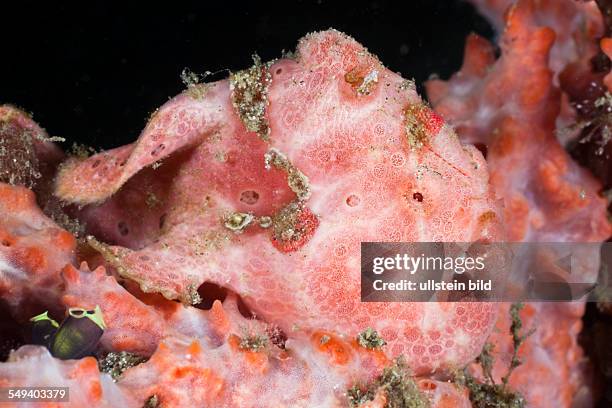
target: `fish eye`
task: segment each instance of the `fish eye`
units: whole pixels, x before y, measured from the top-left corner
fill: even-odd
[[[78,308],[73,308],[69,309],[69,315],[73,316],[74,317],[81,317],[85,315],[86,311],[82,309]]]

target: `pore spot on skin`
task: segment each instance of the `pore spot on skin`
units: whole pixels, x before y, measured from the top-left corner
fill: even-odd
[[[160,153],[165,149],[165,145],[164,144],[160,144],[151,152],[151,156],[156,156]]]
[[[127,223],[123,221],[120,221],[118,224],[118,229],[121,235],[124,236],[128,235],[129,233],[129,229]]]
[[[357,195],[352,194],[348,196],[346,200],[346,204],[350,207],[355,207],[359,204],[361,200],[360,199]]]
[[[240,201],[248,205],[253,205],[257,203],[259,199],[259,193],[253,190],[246,190],[241,193],[240,197]]]

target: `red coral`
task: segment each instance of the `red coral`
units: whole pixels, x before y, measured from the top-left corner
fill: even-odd
[[[62,289],[62,281],[60,275],[61,268],[74,260],[76,241],[72,235],[59,227],[42,213],[36,203],[34,193],[24,187],[12,186],[0,183],[0,251],[0,296],[10,307],[15,316],[22,320],[40,312],[42,308],[49,308],[57,312],[58,299]]]
[[[529,303],[519,314],[523,325],[522,336],[531,332],[517,353],[521,363],[511,374],[509,386],[526,397],[529,407],[549,407],[591,406],[592,402],[592,393],[587,363],[582,350],[578,343],[578,335],[582,326],[581,317],[584,312],[584,304]],[[493,376],[496,382],[501,383],[502,377],[506,375],[511,362],[514,347],[510,328],[512,321],[508,305],[504,305],[494,331],[488,341],[494,346],[492,355],[494,359]]]
[[[70,408],[93,407],[97,408],[130,407],[142,407],[130,394],[123,391],[113,382],[110,376],[100,374],[97,362],[94,357],[88,357],[78,360],[70,360],[64,361],[53,358],[47,350],[38,346],[25,346],[12,353],[7,362],[0,364],[0,387],[24,387],[55,388],[66,387],[67,398],[59,402],[35,402],[36,406],[47,408],[65,407]],[[24,402],[2,402],[5,407],[18,407],[23,406]]]
[[[506,202],[506,218],[512,221],[510,240],[571,241],[598,241],[610,236],[610,226],[605,216],[605,200],[598,195],[600,187],[593,177],[574,163],[555,138],[555,119],[559,113],[560,93],[553,83],[547,60],[554,38],[553,32],[548,27],[538,27],[532,19],[531,1],[522,1],[508,12],[508,21],[502,44],[502,57],[493,63],[489,44],[484,40],[473,36],[468,39],[464,68],[447,83],[432,81],[427,84],[431,101],[439,113],[456,126],[459,136],[465,140],[486,145],[488,152],[487,157],[493,185]],[[488,66],[487,74],[482,77],[483,70],[477,67],[481,64]]]
[[[554,74],[560,67],[549,68],[549,53],[556,37],[551,28],[541,26],[542,20],[538,6],[547,11],[547,2],[536,3],[520,0],[506,14],[506,26],[501,42],[502,56],[495,62],[488,41],[475,36],[468,38],[464,67],[447,82],[431,81],[427,86],[434,107],[443,117],[456,126],[459,136],[464,140],[480,143],[486,146],[492,184],[505,203],[505,217],[511,221],[509,238],[514,241],[596,242],[606,239],[612,231],[606,216],[606,201],[599,195],[600,185],[591,175],[572,161],[555,137],[555,121],[560,112],[561,94],[554,84]],[[530,406],[570,406],[575,396],[587,380],[582,373],[581,350],[576,341],[583,305],[562,304],[553,306],[533,304],[526,309],[532,313],[526,320],[538,330],[524,347],[525,366],[512,375],[511,382],[525,395]],[[591,251],[575,261],[584,265],[582,279],[592,279],[596,276],[599,257],[598,251]],[[504,354],[512,344],[507,335],[494,332],[490,341]],[[503,312],[499,324],[505,330],[510,325]]]

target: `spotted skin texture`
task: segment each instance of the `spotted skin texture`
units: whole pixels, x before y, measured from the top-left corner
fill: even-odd
[[[269,66],[271,77],[266,115],[270,130],[269,144],[245,129],[232,105],[232,95],[227,80],[207,85],[203,98],[186,91],[161,107],[134,144],[62,166],[55,191],[64,200],[82,204],[106,202],[86,210],[83,219],[93,228],[108,231],[109,243],[122,243],[108,248],[110,264],[122,275],[138,282],[144,292],[155,292],[190,303],[195,289],[206,280],[237,292],[255,313],[287,330],[296,325],[355,334],[370,325],[387,336],[392,355],[405,354],[416,373],[459,367],[477,354],[495,319],[494,304],[367,304],[359,302],[359,254],[361,241],[452,241],[471,242],[479,239],[502,240],[500,217],[479,217],[485,213],[498,211],[488,187],[486,165],[476,148],[461,145],[451,129],[423,107],[414,115],[406,108],[423,104],[411,84],[391,72],[354,40],[334,30],[307,35],[298,45],[296,59],[282,59]],[[297,198],[288,184],[287,172],[274,166],[266,170],[264,155],[271,147],[282,153],[292,165],[308,178],[310,197],[298,204],[319,218],[315,231],[306,241],[301,234],[290,240],[291,252],[280,250],[273,242],[273,227],[269,231],[253,223],[239,235],[224,227],[223,220],[235,211],[273,217]],[[132,177],[135,185],[153,184],[167,170],[175,173],[163,204],[164,222],[162,230],[138,235],[131,243],[128,235],[113,240],[113,228],[132,211],[142,212],[143,202],[120,208],[112,202],[138,193],[126,183]],[[352,70],[371,73],[367,93],[359,93],[344,75]],[[154,171],[137,171],[157,160],[173,160],[173,151],[184,155],[176,170],[163,164]],[[255,205],[240,201],[243,191],[256,191],[259,197]],[[415,191],[423,195],[422,201],[413,199]]]
[[[473,35],[467,39],[463,68],[447,82],[437,80],[427,83],[428,94],[436,111],[456,128],[460,139],[485,146],[493,188],[503,198],[506,220],[512,220],[508,233],[510,241],[573,242],[596,242],[606,240],[612,232],[606,216],[606,202],[599,194],[601,187],[594,177],[571,160],[555,136],[555,121],[559,117],[564,97],[555,85],[554,58],[548,59],[555,40],[555,31],[542,25],[539,6],[551,2],[520,1],[508,10],[501,44],[501,57],[495,61],[491,45],[485,40]],[[587,406],[592,395],[588,390],[588,372],[582,360],[583,352],[577,342],[576,335],[580,330],[584,304],[578,302],[570,304],[529,304],[525,310],[525,327],[538,330],[526,342],[521,352],[525,357],[525,366],[511,376],[510,385],[522,392],[531,407],[554,407]],[[506,368],[511,355],[512,341],[507,331],[510,325],[507,312],[508,306],[504,305],[497,325],[500,329],[493,332],[490,339],[501,355],[501,362]],[[592,250],[574,259],[581,272],[570,277],[579,281],[592,281],[597,274],[599,263],[599,250]],[[498,366],[500,376],[506,373]]]

